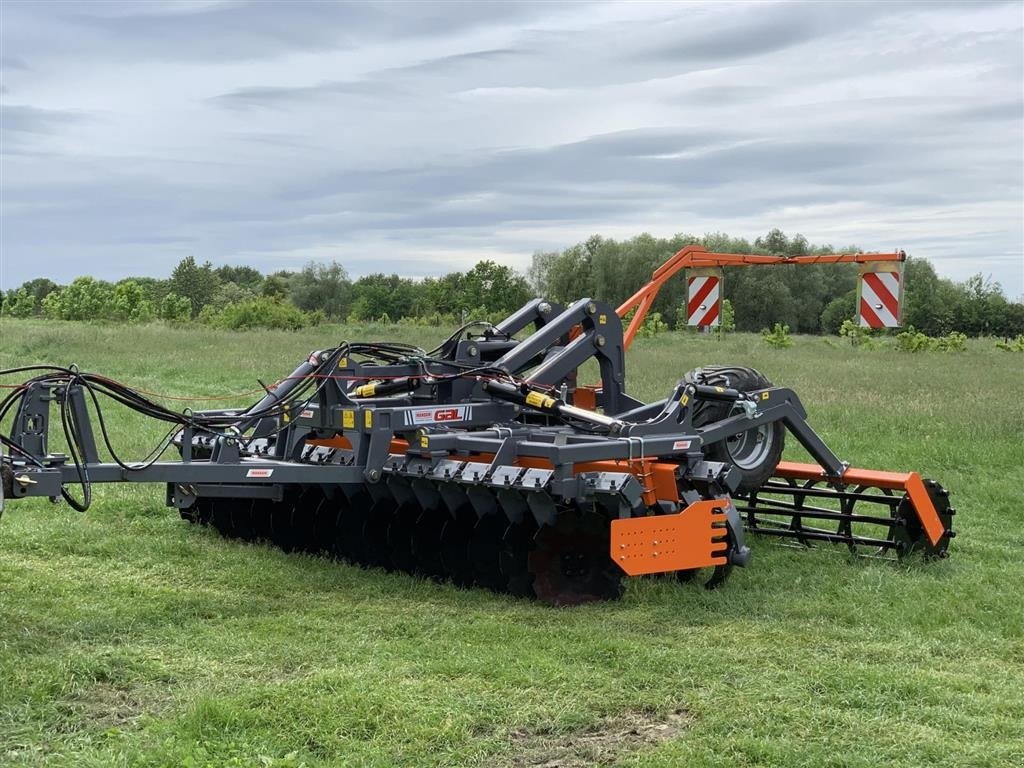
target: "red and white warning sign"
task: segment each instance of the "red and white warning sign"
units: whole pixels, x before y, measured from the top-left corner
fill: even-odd
[[[687,326],[717,326],[720,320],[721,298],[721,276],[704,274],[688,277],[688,288]]]
[[[896,271],[874,271],[861,274],[859,313],[859,326],[871,328],[884,328],[899,327],[901,323],[901,309],[900,305],[901,289],[901,274]]]

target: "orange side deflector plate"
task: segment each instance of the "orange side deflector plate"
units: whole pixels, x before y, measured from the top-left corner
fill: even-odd
[[[623,571],[631,576],[678,571],[727,564],[726,517],[725,510],[730,502],[725,499],[710,499],[695,502],[676,514],[617,519],[611,522],[610,557]]]

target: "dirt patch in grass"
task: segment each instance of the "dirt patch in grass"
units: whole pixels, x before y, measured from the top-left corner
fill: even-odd
[[[566,733],[549,733],[541,731],[517,730],[511,734],[512,754],[505,762],[498,764],[504,768],[592,768],[596,766],[609,766],[636,751],[649,748],[678,736],[689,727],[693,717],[684,709],[677,709],[667,713],[657,713],[634,711],[606,719],[592,726]]]
[[[152,713],[166,705],[159,702],[147,701],[138,692],[107,682],[98,682],[68,701],[64,709],[70,716],[89,727],[119,727],[131,724],[144,714]]]

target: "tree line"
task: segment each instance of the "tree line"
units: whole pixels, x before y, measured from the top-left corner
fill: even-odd
[[[1,296],[3,314],[16,317],[43,317],[67,320],[105,320],[125,322],[145,322],[156,319],[174,322],[192,321],[228,328],[259,327],[297,328],[325,321],[395,321],[411,317],[432,322],[454,322],[464,317],[487,318],[503,317],[523,305],[534,293],[524,277],[508,267],[483,260],[467,271],[416,280],[394,274],[374,273],[352,280],[341,264],[308,262],[300,271],[280,271],[267,275],[250,266],[214,266],[208,262],[199,265],[191,255],[177,264],[169,278],[131,277],[112,283],[83,275],[64,287],[46,278],[33,279]]]
[[[582,297],[596,297],[617,305],[649,280],[652,272],[669,257],[687,244],[698,244],[716,252],[797,255],[836,252],[830,245],[813,246],[802,235],[788,236],[776,229],[752,242],[718,233],[699,237],[682,234],[666,239],[644,234],[624,241],[596,236],[561,251],[536,253],[526,276],[491,261],[481,261],[467,271],[416,280],[395,274],[374,273],[352,280],[342,264],[310,262],[298,271],[280,271],[265,275],[251,266],[215,266],[188,257],[179,262],[168,278],[132,277],[113,283],[85,276],[62,286],[46,278],[36,278],[0,296],[0,312],[9,316],[79,320],[199,322],[226,328],[261,327],[297,328],[323,321],[382,321],[417,320],[435,324],[451,324],[467,319],[499,319],[518,308],[535,294],[566,304]],[[843,322],[856,316],[857,266],[851,264],[726,268],[723,295],[731,303],[736,330],[756,332],[780,322],[798,333],[838,333]],[[972,335],[1016,336],[1024,332],[1024,303],[1008,301],[998,284],[977,275],[961,284],[938,276],[928,261],[910,258],[905,265],[904,323],[934,337],[956,331]],[[664,285],[653,308],[664,328],[685,326],[686,282],[682,272]],[[849,245],[843,252],[859,250]]]

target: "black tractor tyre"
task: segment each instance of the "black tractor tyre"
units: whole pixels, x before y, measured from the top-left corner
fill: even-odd
[[[705,455],[708,460],[732,464],[742,473],[738,488],[739,492],[749,492],[763,485],[773,474],[781,458],[784,445],[785,429],[780,421],[740,433],[723,441],[705,447]],[[771,382],[761,373],[751,368],[736,366],[706,366],[687,373],[683,380],[689,383],[726,387],[748,392],[764,389],[772,386]],[[709,401],[700,401],[696,406],[693,417],[694,426],[701,427],[742,412],[738,404]]]

